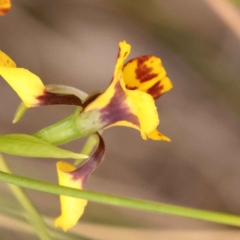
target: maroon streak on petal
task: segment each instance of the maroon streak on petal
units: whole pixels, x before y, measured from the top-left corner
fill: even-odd
[[[38,106],[51,105],[69,105],[82,106],[82,101],[76,96],[72,94],[67,94],[53,93],[46,91],[45,92],[43,95],[37,97],[37,98],[39,101],[39,102]]]
[[[127,72],[128,71],[132,73],[131,74],[135,73],[135,77],[134,81],[130,79],[126,79],[126,88],[130,90],[133,90],[138,89],[141,91],[147,92],[149,94],[156,100],[157,99],[165,92],[166,92],[164,88],[165,88],[166,82],[171,81],[168,79],[163,79],[166,78],[166,73],[164,68],[163,68],[161,60],[157,57],[153,55],[146,55],[144,56],[138,57],[131,60],[126,63],[123,68],[123,73],[124,71],[125,66],[126,67],[134,61],[134,65],[132,65],[132,69],[128,68]],[[128,82],[129,84],[131,86],[128,86]],[[147,82],[146,86],[144,83],[146,83]]]
[[[115,92],[112,98],[108,104],[104,108],[100,110],[101,120],[101,122],[105,123],[105,127],[113,124],[119,121],[125,121],[130,122],[139,127],[140,127],[140,124],[138,119],[136,115],[135,115],[130,111],[129,107],[125,102],[127,97],[119,82],[117,82],[115,86]]]
[[[138,65],[143,65],[150,57],[151,59],[151,55],[145,55],[143,56],[137,57]]]
[[[136,78],[142,83],[151,80],[159,75],[155,73],[151,73],[153,69],[153,68],[147,66],[145,63],[151,56],[143,56],[138,58],[137,59],[137,67],[135,71],[136,75]]]
[[[77,169],[70,173],[72,176],[72,180],[74,181],[80,179],[82,179],[82,183],[84,184],[87,178],[99,165],[103,160],[105,152],[105,145],[103,140],[100,134],[98,133],[96,133],[97,136],[99,140],[98,146],[94,153],[93,154],[86,163]]]
[[[124,58],[127,56],[128,52],[126,51],[124,54]]]
[[[126,88],[129,90],[135,90],[139,88],[135,86],[136,87],[131,87],[126,85]]]
[[[152,86],[152,87],[147,90],[147,94],[148,92],[155,100],[161,96],[161,91],[163,90],[163,86],[160,85],[160,82],[162,81],[159,81]]]

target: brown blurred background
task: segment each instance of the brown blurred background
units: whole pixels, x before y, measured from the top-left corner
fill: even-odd
[[[55,83],[73,86],[89,93],[97,89],[104,91],[108,85],[112,75],[120,40],[125,40],[133,46],[129,59],[140,55],[153,54],[160,57],[174,86],[172,90],[159,99],[157,103],[161,119],[160,130],[172,139],[171,143],[163,142],[143,141],[137,131],[125,128],[113,128],[103,132],[107,150],[106,157],[103,163],[88,180],[86,188],[96,191],[209,210],[218,211],[240,215],[240,135],[240,96],[240,66],[240,15],[238,1],[216,0],[153,0],[137,1],[117,0],[113,1],[61,0],[19,0],[13,2],[12,10],[4,17],[0,18],[0,48],[15,60],[19,66],[27,68],[41,77],[45,84]],[[67,234],[63,233],[60,239],[235,239],[240,236],[237,229],[201,221],[143,212],[97,204],[89,203],[85,213],[78,225]],[[31,109],[17,125],[10,124],[20,100],[5,82],[0,81],[0,133],[32,133],[69,115],[75,108],[62,106]],[[22,219],[22,208],[12,196],[5,184],[0,183],[0,214],[0,239],[8,239],[12,235],[19,239],[36,239]],[[48,159],[28,159],[6,156],[13,173],[46,181],[57,182],[55,167],[56,160]],[[53,226],[52,219],[60,214],[58,196],[27,190],[36,207],[47,217],[49,225]],[[65,146],[75,151],[80,151],[82,144],[81,140]],[[72,233],[86,236],[79,238]],[[14,220],[14,213],[20,220]]]

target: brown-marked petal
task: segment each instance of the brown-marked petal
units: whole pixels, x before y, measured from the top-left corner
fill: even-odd
[[[125,91],[127,89],[124,89],[124,84],[123,87],[120,80],[121,78],[121,74],[119,74],[113,81],[106,91],[102,94],[94,101],[88,105],[84,111],[86,112],[94,110],[96,110],[100,112],[101,120],[104,124],[105,127],[109,127],[110,125],[115,124],[120,121],[124,121],[129,122],[137,127],[140,127],[138,119],[136,115],[132,112],[130,108],[133,104],[129,103],[128,97]]]
[[[87,162],[83,165],[77,169],[69,163],[61,162],[57,162],[57,168],[59,183],[60,185],[74,188],[79,189],[84,189],[84,184],[87,178],[102,161],[104,157],[105,149],[104,141],[101,136],[97,133],[95,135],[99,142],[97,148],[93,154]],[[55,219],[55,227],[61,227],[65,232],[71,228],[76,225],[78,221],[84,212],[85,207],[87,204],[87,200],[66,196],[60,195],[61,211],[61,215]]]
[[[140,131],[143,139],[147,139],[147,135],[155,129],[159,123],[158,115],[154,101],[152,96],[142,91],[126,89],[125,83],[123,77],[122,71],[123,63],[125,59],[128,55],[130,50],[130,45],[125,42],[120,42],[119,47],[119,52],[112,82],[111,83],[107,90],[85,108],[84,112],[98,111],[101,117],[100,120],[103,124],[103,127],[106,128],[114,126],[125,126],[134,128]]]
[[[163,66],[161,61],[158,57],[149,55],[150,56],[144,56],[133,59],[126,63],[123,68],[123,76],[127,89],[134,90],[138,90],[149,93],[155,100],[159,97],[164,93],[168,91],[172,88],[172,84],[170,80],[166,75],[166,72]]]
[[[6,81],[16,92],[22,100],[27,107],[32,107],[36,105],[38,105],[39,101],[36,97],[43,95],[45,91],[45,88],[42,82],[38,76],[32,73],[26,69],[21,68],[3,67],[0,66],[0,76],[2,76]]]
[[[11,8],[11,1],[9,0],[0,0],[0,16],[4,16]]]
[[[58,104],[65,105],[72,105],[81,106],[82,104],[81,100],[76,96],[72,94],[52,93],[46,90],[44,85],[39,77],[26,69],[21,68],[17,68],[17,67],[14,61],[4,53],[0,50],[0,75],[16,92],[22,100],[26,107],[33,107],[47,105],[54,105]]]

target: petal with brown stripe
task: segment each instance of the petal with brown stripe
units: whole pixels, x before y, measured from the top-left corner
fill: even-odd
[[[155,99],[159,98],[162,94],[168,91],[172,88],[172,84],[170,80],[166,75],[165,69],[162,65],[160,58],[151,55],[141,56],[142,57],[135,58],[126,63],[123,68],[123,76],[127,89],[133,90],[137,89],[141,91],[146,92],[151,95]]]
[[[0,75],[13,89],[17,93],[24,103],[26,107],[33,107],[47,105],[53,105],[57,104],[66,105],[72,105],[81,106],[82,104],[81,100],[76,96],[72,94],[50,93],[52,92],[47,91],[43,83],[39,77],[33,73],[26,69],[22,68],[18,68],[15,63],[11,58],[1,51],[0,52]]]
[[[163,87],[160,83],[161,93],[159,92],[158,79],[162,79],[162,84],[166,78],[166,73],[163,66],[159,71],[160,61],[157,57],[151,56],[146,56],[134,59],[124,66],[124,71],[122,70],[123,64],[131,49],[130,45],[124,41],[119,43],[119,51],[115,68],[112,81],[106,91],[85,107],[84,111],[85,113],[93,111],[99,112],[100,117],[96,122],[100,121],[103,128],[108,128],[114,126],[122,126],[131,127],[139,130],[143,139],[151,138],[155,140],[166,140],[168,139],[155,134],[150,134],[155,130],[159,123],[159,119],[158,114],[153,97],[153,95],[157,97],[167,89],[167,83]],[[170,79],[168,82],[170,89],[171,85]],[[146,86],[145,90],[143,90],[143,86]]]
[[[83,189],[86,181],[88,177],[99,165],[102,161],[104,157],[105,149],[105,145],[103,140],[101,136],[97,133],[95,135],[98,140],[98,147],[90,158],[85,164],[78,168],[68,163],[64,162],[57,162],[57,168],[59,183],[60,185],[78,189]],[[61,215],[55,219],[55,227],[61,227],[65,232],[71,228],[76,225],[78,221],[83,214],[87,204],[87,200],[62,195],[60,196],[61,210]]]

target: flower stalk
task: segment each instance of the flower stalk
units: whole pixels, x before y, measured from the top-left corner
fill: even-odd
[[[133,209],[143,210],[151,212],[167,214],[208,221],[211,222],[234,226],[240,226],[240,216],[216,212],[195,209],[167,204],[148,201],[143,200],[124,197],[116,196],[108,194],[99,193],[91,191],[74,189],[73,188],[65,187],[41,181],[15,175],[3,172],[0,172],[0,181],[19,186],[40,191],[46,192],[59,195],[64,195],[79,198],[87,199],[87,200],[104,204],[112,205],[121,207],[125,207]]]

